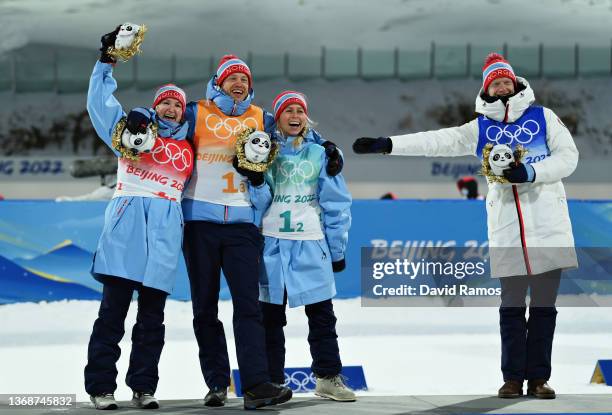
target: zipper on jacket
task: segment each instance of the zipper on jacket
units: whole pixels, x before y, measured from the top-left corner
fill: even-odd
[[[503,122],[506,123],[508,118],[509,107],[509,103],[507,103],[506,106],[504,118]]]
[[[324,249],[319,241],[317,241],[317,245],[318,245],[322,253],[321,261],[325,261],[327,257],[326,253]]]
[[[225,208],[224,218],[224,222],[227,222],[228,220],[228,206],[223,207]]]
[[[519,226],[521,241],[522,248],[524,260],[527,271],[527,275],[532,275],[526,243],[525,238],[525,231],[522,213],[517,187],[518,186],[514,184],[512,187],[515,204],[519,221]]]

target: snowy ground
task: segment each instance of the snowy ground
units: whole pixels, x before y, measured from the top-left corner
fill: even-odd
[[[371,395],[494,394],[500,385],[498,315],[495,308],[362,308],[359,299],[335,301],[342,359],[345,365],[363,365]],[[83,387],[83,370],[86,360],[86,345],[99,303],[88,301],[66,301],[54,303],[6,305],[0,307],[0,393],[76,393],[79,401],[88,399]],[[612,315],[607,308],[560,308],[553,357],[553,372],[551,383],[561,394],[612,393],[611,387],[589,384],[596,360],[612,358]],[[191,303],[169,301],[166,310],[166,345],[160,362],[160,381],[157,395],[164,399],[200,399],[206,391],[199,368],[196,345],[191,326]],[[306,321],[302,308],[289,310],[287,333],[287,366],[310,366],[310,359],[306,338]],[[123,353],[119,363],[118,399],[129,399],[130,391],[123,383],[129,355],[129,329],[121,345]],[[231,323],[231,304],[223,301],[220,305],[220,319],[225,322],[232,368],[236,368]],[[125,325],[130,328],[135,318],[135,302]]]

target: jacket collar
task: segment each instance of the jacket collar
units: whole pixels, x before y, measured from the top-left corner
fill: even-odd
[[[247,97],[244,101],[236,102],[219,87],[216,84],[216,75],[207,83],[206,94],[206,98],[213,101],[224,114],[230,116],[241,116],[249,107],[254,97],[254,90],[251,88]]]
[[[476,97],[475,106],[475,111],[493,120],[503,122],[513,122],[520,118],[523,114],[535,101],[535,97],[534,92],[528,83],[524,78],[517,77],[517,83],[521,84],[526,88],[509,98],[506,105],[500,100],[490,103],[486,102],[481,96],[483,93],[482,87]]]
[[[298,153],[305,147],[306,143],[315,141],[314,140],[311,128],[308,128],[306,132],[303,136],[303,140],[298,147],[294,146],[294,142],[298,139],[298,136],[286,136],[281,133],[277,128],[273,135],[273,139],[277,141],[280,145],[280,150],[281,154],[293,154]]]

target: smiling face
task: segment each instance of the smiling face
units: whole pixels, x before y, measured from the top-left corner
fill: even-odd
[[[180,102],[173,98],[165,98],[155,107],[155,111],[160,118],[170,121],[176,122],[180,122],[182,118],[183,112],[182,106]]]
[[[249,91],[249,79],[247,75],[243,73],[237,72],[228,76],[223,82],[221,88],[225,93],[234,99],[234,101],[243,101],[247,98]]]
[[[489,96],[494,97],[500,97],[509,95],[513,94],[515,89],[513,81],[509,78],[504,77],[502,78],[498,78],[493,80],[489,85],[487,92]]]
[[[307,125],[308,117],[302,106],[298,104],[291,104],[285,108],[278,118],[277,125],[280,131],[289,136],[298,136]]]

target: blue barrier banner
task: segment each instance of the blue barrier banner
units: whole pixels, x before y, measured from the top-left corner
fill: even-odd
[[[72,163],[76,158],[45,158],[35,157],[31,158],[17,157],[9,157],[5,158],[0,158],[0,181],[31,180],[41,181],[42,180],[72,180],[73,178],[70,174],[70,167]]]
[[[0,202],[0,303],[31,301],[50,301],[64,299],[89,299],[100,298],[101,286],[89,273],[91,263],[103,225],[106,202],[7,201]],[[487,246],[486,213],[484,201],[468,200],[355,200],[352,207],[353,219],[346,256],[347,268],[336,276],[337,298],[355,298],[360,296],[361,248],[388,248],[388,256],[400,255],[406,250],[427,246],[462,248],[478,252]],[[576,247],[612,247],[612,201],[568,201]],[[181,300],[190,300],[189,287],[185,264],[181,259],[175,288],[170,298]],[[230,299],[229,289],[223,280],[220,295],[220,299]]]
[[[316,379],[315,375],[310,368],[304,367],[299,368],[285,368],[285,379],[284,386],[288,387],[295,393],[311,393],[315,391],[316,383]],[[343,366],[341,374],[345,379],[345,384],[351,389],[355,391],[364,390],[368,390],[363,367],[361,366]],[[232,386],[238,398],[244,395],[241,389],[240,374],[239,370],[235,369],[231,372]]]

